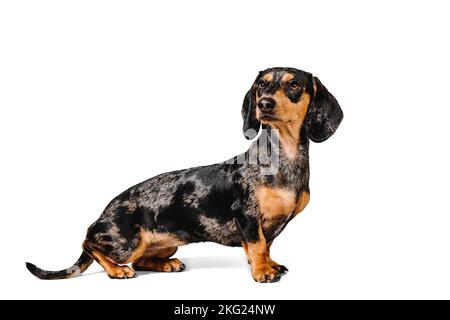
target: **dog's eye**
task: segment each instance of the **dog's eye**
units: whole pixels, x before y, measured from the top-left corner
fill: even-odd
[[[261,81],[258,83],[258,87],[261,89],[265,88],[266,86],[266,82],[265,81]]]
[[[290,84],[290,87],[295,90],[297,90],[300,86],[298,82],[294,81],[293,80]]]

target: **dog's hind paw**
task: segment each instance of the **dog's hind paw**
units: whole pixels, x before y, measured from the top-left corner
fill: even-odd
[[[180,272],[184,270],[185,266],[180,260],[175,258],[171,259],[149,258],[146,259],[133,264],[133,268],[137,271],[146,271],[167,272]]]
[[[108,276],[112,279],[125,279],[136,278],[137,276],[135,271],[129,267],[127,266],[118,266],[108,271]]]

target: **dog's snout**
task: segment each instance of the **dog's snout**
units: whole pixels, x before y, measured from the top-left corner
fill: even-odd
[[[264,112],[264,111],[268,112],[273,111],[273,110],[275,107],[275,101],[271,98],[263,98],[259,100],[258,104],[258,108],[262,111]]]

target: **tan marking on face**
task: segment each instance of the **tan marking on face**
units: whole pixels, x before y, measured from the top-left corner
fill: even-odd
[[[263,186],[256,186],[255,190],[261,216],[263,220],[270,220],[280,216],[286,215],[290,215],[293,211],[296,205],[296,195],[294,191],[289,189],[281,188],[275,188]]]
[[[294,79],[295,76],[289,73],[287,73],[283,75],[281,80],[284,82],[290,81],[290,80]]]
[[[308,108],[311,98],[309,94],[304,91],[299,101],[296,103],[291,102],[290,100],[280,88],[270,97],[274,99],[276,103],[275,112],[274,116],[284,122],[294,122],[298,121],[302,122]]]
[[[272,81],[273,79],[273,73],[268,73],[263,76],[263,80],[268,81]]]
[[[276,103],[273,116],[278,120],[268,119],[264,119],[262,114],[258,108],[256,114],[258,120],[265,124],[269,125],[274,128],[279,130],[281,146],[288,158],[292,160],[296,159],[298,153],[298,149],[300,138],[300,130],[306,115],[311,99],[310,94],[304,91],[299,101],[296,103],[291,102],[289,98],[285,94],[282,89],[278,89],[273,95],[269,96],[274,99]],[[256,103],[260,100],[257,98]]]
[[[308,192],[302,192],[299,197],[298,197],[296,206],[294,212],[295,215],[297,215],[302,212],[309,202],[310,198],[310,196]]]

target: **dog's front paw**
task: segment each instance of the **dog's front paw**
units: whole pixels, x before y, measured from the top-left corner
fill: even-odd
[[[288,272],[288,268],[286,266],[282,265],[279,264],[272,260],[270,260],[269,263],[273,269],[274,268],[276,270],[282,275],[286,274]]]
[[[252,275],[255,281],[261,283],[271,283],[276,282],[280,280],[281,276],[280,272],[268,264],[261,267],[256,268],[252,271]]]

